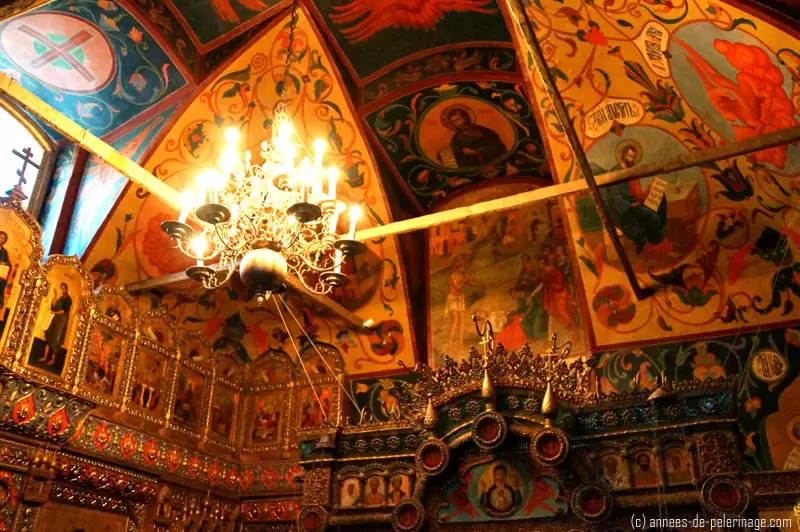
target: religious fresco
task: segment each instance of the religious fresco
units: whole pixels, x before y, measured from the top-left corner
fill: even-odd
[[[10,75],[38,97],[55,106],[66,116],[98,136],[105,135],[187,84],[184,76],[168,55],[140,23],[115,1],[58,0],[46,6],[7,21],[0,28],[0,70]]]
[[[527,343],[534,352],[550,348],[552,333],[572,342],[572,353],[577,355],[585,350],[572,263],[567,246],[567,237],[558,204],[540,204],[528,208],[467,219],[459,223],[432,228],[428,233],[429,307],[431,362],[438,367],[446,354],[458,359],[468,356],[470,347],[479,343],[480,339],[472,320],[474,315],[481,326],[488,320],[492,325],[496,341],[509,350],[515,350]],[[528,190],[529,186],[521,184],[489,185],[459,196],[446,207],[453,208]]]
[[[133,376],[129,387],[130,391],[127,404],[134,410],[156,418],[161,418],[167,399],[166,395],[169,387],[168,379],[171,369],[170,359],[162,354],[150,349],[139,348],[134,365]]]
[[[599,480],[612,490],[623,490],[631,488],[630,473],[629,467],[624,458],[616,454],[606,454],[600,458],[598,463],[599,471]]]
[[[332,415],[334,412],[332,407],[335,400],[332,387],[327,385],[321,386],[318,385],[313,388],[309,387],[301,388],[298,392],[298,397],[297,406],[298,410],[297,427],[300,429],[311,429],[323,427],[329,422],[333,422]]]
[[[739,381],[736,394],[738,423],[744,444],[744,468],[749,471],[800,470],[800,423],[796,406],[800,400],[800,363],[800,329],[780,329],[775,331],[742,334],[693,342],[685,342],[616,350],[597,354],[597,369],[601,391],[606,394],[656,389],[658,377],[664,372],[672,383],[689,380],[716,379],[737,373]],[[692,461],[679,449],[667,448],[661,459],[667,484],[678,484],[694,478]],[[652,453],[652,449],[630,454],[633,460],[630,479],[634,483],[649,482],[648,473],[642,473],[642,465],[649,461],[646,468],[658,467],[652,456],[636,461],[636,455]],[[626,483],[621,461],[616,473],[606,468],[604,456],[600,463],[609,476],[619,474],[621,478],[612,482]]]
[[[465,467],[457,479],[451,480],[445,487],[444,503],[437,511],[437,518],[440,523],[479,522],[543,518],[558,515],[567,510],[567,502],[561,496],[559,487],[554,479],[546,476],[540,476],[530,463],[514,460],[494,460],[489,462]]]
[[[257,22],[253,19],[264,20],[265,14],[274,12],[274,8],[279,6],[281,0],[170,0],[187,24],[200,48],[204,49],[213,47],[215,43],[222,41],[234,30],[249,22]]]
[[[56,532],[74,532],[82,530],[90,530],[100,532],[127,532],[129,519],[127,516],[94,509],[82,508],[66,504],[51,503],[44,506],[39,521],[39,529]]]
[[[128,347],[128,339],[105,326],[97,324],[92,329],[85,367],[85,373],[83,377],[83,385],[95,392],[110,398],[115,398],[119,390],[122,366]]]
[[[285,58],[281,46],[288,38],[288,18],[276,24],[205,88],[170,129],[144,166],[179,191],[191,185],[199,170],[214,164],[224,129],[236,125],[242,132],[246,148],[255,148],[269,132],[273,106],[281,92]],[[329,164],[338,164],[343,174],[336,194],[345,201],[361,204],[366,216],[359,228],[390,222],[386,201],[373,160],[323,46],[305,14],[300,9],[289,86],[285,89],[296,130],[307,133],[309,140],[320,136],[329,140]],[[365,372],[394,368],[399,359],[412,364],[411,333],[402,268],[394,238],[366,243],[374,256],[359,256],[357,285],[336,296],[347,300],[350,309],[371,317],[377,325],[367,333],[351,330],[339,319],[306,311],[284,316],[290,329],[298,331],[296,317],[318,342],[328,342],[347,355],[348,371]],[[146,300],[145,304],[168,308],[176,328],[187,332],[200,332],[216,349],[231,348],[244,361],[252,361],[273,346],[297,355],[287,335],[296,333],[287,330],[273,303],[261,310],[244,304],[244,289],[237,281],[222,289],[208,293],[190,282],[181,293],[165,292],[157,295],[158,301]],[[174,244],[160,228],[160,221],[177,216],[154,197],[138,194],[132,186],[125,193],[85,258],[90,268],[113,273],[111,282],[119,285],[180,271],[190,265],[174,248]],[[288,301],[293,309],[300,309],[301,303],[290,295]]]
[[[554,0],[529,2],[526,15],[533,21],[558,87],[575,119],[575,124],[595,175],[722,145],[798,124],[797,41],[770,24],[736,8],[700,0],[627,9],[627,2],[566,6]],[[572,235],[570,239],[579,260],[581,284],[585,292],[595,346],[601,348],[671,337],[675,338],[754,326],[769,326],[798,318],[797,302],[800,241],[796,229],[796,186],[800,147],[788,145],[675,173],[608,187],[602,194],[641,284],[648,286],[664,279],[670,283],[653,296],[637,302],[608,239],[599,227],[597,215],[588,196],[570,197],[566,211]],[[530,72],[558,180],[564,182],[581,177],[570,147],[536,75]]]
[[[129,180],[94,155],[90,155],[87,160],[80,187],[75,202],[65,245],[64,254],[82,257],[90,243],[112,209]],[[109,144],[120,153],[135,162],[140,162],[150,145],[165,125],[175,110],[173,106],[141,124]]]
[[[172,414],[170,419],[171,423],[175,424],[192,432],[198,432],[202,419],[205,379],[204,374],[182,365],[177,374],[177,382],[173,402]]]
[[[411,4],[403,0],[314,0],[314,6],[336,41],[357,78],[368,78],[382,68],[399,61],[406,57],[436,47],[453,46],[470,42],[493,43],[509,43],[511,38],[495,0],[469,0],[439,1]]]
[[[9,208],[7,202],[4,209],[0,209],[0,348],[4,348],[8,343],[15,312],[21,308],[18,304],[23,288],[23,276],[27,270],[38,267],[38,262],[42,257],[42,251],[35,228],[35,224],[25,211]]]
[[[549,169],[535,120],[521,84],[496,81],[448,83],[414,92],[384,106],[367,117],[367,121],[394,168],[397,175],[422,207],[428,209],[446,197],[476,182],[490,178],[505,177],[543,178],[549,181]]]
[[[209,425],[209,437],[228,443],[231,439],[237,421],[238,393],[230,387],[217,383],[215,385],[213,398],[211,406]]]
[[[75,145],[69,145],[59,150],[47,192],[41,208],[38,220],[42,230],[42,236],[41,240],[45,255],[49,255],[58,222],[62,212],[65,196],[74,163]]]
[[[288,414],[287,404],[287,395],[285,391],[274,391],[256,395],[253,401],[252,415],[249,434],[247,439],[249,446],[267,446],[279,443],[283,435],[283,428],[287,422],[286,418]]]
[[[82,312],[90,287],[88,275],[76,259],[59,256],[52,256],[45,265],[46,279],[47,283],[40,289],[39,298],[40,302],[29,349],[23,363],[27,368],[44,373],[51,378],[60,379],[65,376],[65,370],[70,367],[70,358],[83,340],[77,337],[80,329],[85,328],[86,319]]]

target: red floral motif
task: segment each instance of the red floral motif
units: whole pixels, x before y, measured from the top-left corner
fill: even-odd
[[[277,482],[279,477],[277,472],[274,468],[270,467],[266,469],[262,475],[262,482],[266,488],[270,488],[274,486]]]
[[[239,472],[238,477],[238,483],[242,490],[246,490],[253,484],[254,478],[253,472],[249,469],[246,469]]]
[[[150,464],[154,463],[158,457],[159,450],[157,442],[155,439],[150,439],[147,443],[144,448],[144,455],[145,461]]]
[[[61,408],[56,413],[52,414],[48,420],[47,427],[48,433],[51,437],[60,435],[66,431],[69,426],[69,420],[65,408]]]
[[[219,479],[220,475],[220,466],[216,461],[211,463],[208,467],[207,473],[208,481],[212,486],[216,484]]]
[[[295,465],[288,470],[286,476],[286,481],[294,488],[298,486],[295,481],[298,476],[302,474],[303,470],[301,466]]]
[[[202,468],[202,464],[200,458],[195,455],[190,458],[187,464],[188,471],[191,478],[197,478],[200,473]]]
[[[16,403],[12,412],[12,419],[18,424],[24,424],[30,421],[34,418],[36,410],[35,403],[32,395],[29,395]]]
[[[134,435],[132,431],[127,431],[123,436],[120,441],[120,449],[122,454],[125,458],[129,458],[136,450],[136,441]]]
[[[182,460],[181,451],[177,448],[173,447],[169,452],[167,456],[168,466],[171,472],[175,472],[181,464]]]
[[[96,449],[102,451],[110,441],[110,433],[108,427],[105,423],[98,423],[95,429],[93,436],[93,442]]]

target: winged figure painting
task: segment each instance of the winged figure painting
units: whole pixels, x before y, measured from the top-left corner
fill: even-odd
[[[333,22],[346,28],[341,31],[349,43],[357,43],[368,39],[377,33],[388,28],[410,28],[428,31],[434,29],[439,21],[449,12],[473,12],[487,14],[495,13],[494,9],[485,6],[492,4],[492,0],[354,0],[341,6],[333,6],[334,13],[329,16]]]

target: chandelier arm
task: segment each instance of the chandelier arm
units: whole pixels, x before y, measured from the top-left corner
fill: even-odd
[[[220,234],[220,224],[215,224],[215,234],[218,240],[224,248],[230,251],[241,251],[248,247],[249,243],[246,239],[240,239],[241,244],[237,246],[229,244],[229,240],[225,236]]]

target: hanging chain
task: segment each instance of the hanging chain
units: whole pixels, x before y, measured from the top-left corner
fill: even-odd
[[[280,96],[281,100],[279,104],[280,107],[285,107],[287,104],[286,97],[292,60],[293,48],[293,44],[295,35],[295,31],[298,19],[297,11],[299,4],[299,0],[294,0],[291,11],[289,29],[289,34],[286,52],[285,68],[284,71],[282,92]]]

